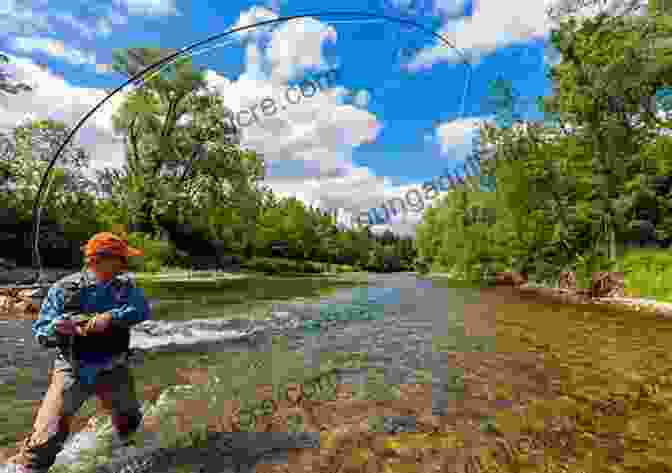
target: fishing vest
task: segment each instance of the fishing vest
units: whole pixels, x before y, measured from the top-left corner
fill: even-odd
[[[102,334],[90,334],[86,336],[74,335],[72,356],[78,360],[83,353],[93,353],[111,355],[120,355],[130,350],[130,328],[113,325]],[[95,288],[96,283],[95,278],[91,281],[86,272],[79,272],[57,281],[54,286],[64,290],[65,302],[63,312],[72,314],[83,313],[86,308],[82,306],[81,293],[83,288]],[[122,304],[127,303],[129,291],[133,286],[133,281],[126,273],[114,277],[111,282],[112,290],[115,295],[115,302]]]

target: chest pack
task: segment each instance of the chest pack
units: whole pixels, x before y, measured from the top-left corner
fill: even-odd
[[[78,314],[83,313],[86,307],[83,305],[82,296],[83,289],[90,290],[95,289],[96,283],[95,279],[92,279],[88,273],[84,272],[80,272],[67,277],[57,282],[54,286],[62,288],[64,292],[64,306],[63,311],[67,314]],[[126,274],[116,275],[111,281],[110,285],[115,298],[115,303],[127,303],[129,292],[133,285],[132,279]]]
[[[114,325],[103,334],[90,334],[86,336],[76,336],[71,337],[58,334],[39,342],[47,348],[58,347],[61,352],[68,357],[79,357],[82,353],[119,354],[129,351],[130,339],[130,328]],[[87,301],[81,300],[84,290],[90,291],[95,289],[96,281],[89,273],[80,272],[62,279],[54,284],[54,287],[60,287],[64,292],[64,302],[63,313],[71,317],[83,315],[93,315],[93,313],[87,314]],[[110,282],[115,307],[128,303],[129,292],[133,286],[133,281],[128,275],[122,274],[114,277]]]

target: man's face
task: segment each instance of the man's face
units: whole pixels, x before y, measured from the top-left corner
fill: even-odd
[[[124,258],[117,256],[101,255],[97,255],[91,259],[90,268],[96,273],[106,276],[107,275],[112,275],[121,272],[125,269],[126,265]]]

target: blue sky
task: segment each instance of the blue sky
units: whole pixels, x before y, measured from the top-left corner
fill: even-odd
[[[208,70],[213,86],[219,88],[233,111],[260,100],[270,90],[278,97],[289,83],[301,81],[307,73],[335,66],[341,72],[335,88],[291,106],[287,116],[263,118],[263,127],[255,125],[245,128],[244,146],[262,152],[271,164],[268,184],[281,195],[294,195],[309,203],[353,209],[366,209],[422,183],[459,163],[468,151],[475,125],[492,114],[484,105],[490,81],[500,76],[511,81],[520,94],[532,98],[550,93],[544,69],[555,58],[547,42],[549,26],[543,11],[551,0],[466,0],[324,0],[317,9],[314,2],[305,0],[269,0],[265,2],[194,0],[115,0],[106,3],[41,0],[26,2],[0,0],[0,51],[14,59],[15,75],[39,86],[34,93],[0,102],[1,128],[10,127],[26,117],[54,117],[73,125],[111,89],[118,87],[125,78],[109,70],[113,49],[154,46],[177,49],[232,28],[282,16],[335,11],[361,11],[408,17],[445,36],[471,59],[472,71],[469,92],[463,101],[467,69],[454,51],[426,33],[387,22],[339,19],[327,16],[278,24],[271,28],[250,30],[231,39],[233,43],[194,57],[194,62]],[[123,162],[123,146],[112,132],[110,117],[124,96],[121,92],[86,123],[75,140],[88,148],[97,167],[118,166]],[[410,232],[419,218],[395,223],[397,231]]]

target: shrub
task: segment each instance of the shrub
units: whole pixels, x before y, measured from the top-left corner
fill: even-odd
[[[337,265],[336,268],[336,272],[338,273],[342,273],[353,272],[354,270],[354,268],[352,266],[348,265]]]
[[[303,273],[316,274],[323,272],[323,268],[320,264],[308,261],[298,261],[276,258],[260,258],[262,257],[249,260],[242,265],[244,268],[269,274]]]
[[[625,278],[626,294],[631,296],[656,299],[662,301],[672,301],[672,252],[668,250],[633,250],[626,253],[623,259],[623,270]]]
[[[430,264],[429,265],[426,261],[419,259],[418,258],[415,262],[414,266],[416,271],[421,274],[425,274],[429,273],[431,269]]]
[[[307,261],[303,263],[303,268],[302,272],[308,273],[317,274],[324,272],[324,267],[322,264],[309,261]]]
[[[142,258],[142,263],[135,263],[131,257],[130,265],[135,269],[143,268],[145,271],[154,273],[160,271],[162,267],[170,266],[177,258],[176,250],[174,246],[171,242],[154,239],[152,239],[150,235],[138,232],[128,234],[128,239],[129,245],[143,250],[144,254]]]

